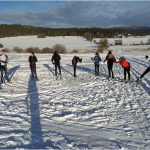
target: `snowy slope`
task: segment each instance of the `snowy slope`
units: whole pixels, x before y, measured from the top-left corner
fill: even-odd
[[[17,37],[12,37],[0,38],[0,43],[4,45],[4,47],[10,49],[10,50],[14,48],[14,47],[18,47],[24,49],[31,47],[37,47],[41,49],[47,47],[51,48],[56,44],[62,44],[66,47],[68,51],[76,50],[80,50],[84,52],[86,50],[91,50],[95,48],[96,46],[96,44],[92,44],[94,43],[88,41],[84,38],[79,36],[66,36],[62,37],[62,36],[51,37],[41,38],[37,38],[37,36],[19,36]]]
[[[150,149],[150,95],[150,75],[146,75],[141,84],[137,85],[134,82],[126,84],[122,82],[123,74],[122,68],[117,65],[114,66],[115,80],[107,80],[107,71],[106,64],[101,63],[100,70],[100,76],[96,78],[93,74],[93,65],[90,59],[92,54],[80,55],[83,59],[83,63],[79,65],[77,72],[77,77],[75,80],[72,76],[72,66],[70,66],[73,55],[62,55],[62,77],[57,80],[53,74],[54,72],[52,64],[50,63],[51,55],[37,55],[38,59],[37,68],[39,82],[29,78],[30,72],[27,60],[28,60],[28,55],[16,55],[10,54],[9,75],[12,81],[11,85],[5,85],[0,91],[0,148],[43,148],[66,149],[79,148],[86,149],[90,148],[103,149],[121,149],[125,148],[130,149]],[[137,56],[132,54],[126,55],[129,59],[133,68],[131,72],[132,74],[132,78],[137,78],[142,71],[146,68],[147,64],[143,57],[145,54],[143,52],[143,56]],[[103,60],[106,55],[102,55]]]
[[[4,48],[9,48],[7,49],[11,50],[15,47],[18,47],[24,49],[31,47],[37,47],[41,49],[47,47],[51,48],[56,44],[63,44],[66,48],[68,52],[72,52],[73,50],[77,50],[80,52],[85,52],[97,49],[97,45],[92,42],[88,41],[84,38],[79,36],[61,36],[51,37],[41,38],[37,38],[37,36],[19,36],[17,37],[12,37],[0,38],[0,43],[4,45]],[[116,52],[141,50],[150,48],[150,45],[129,45],[132,44],[140,44],[141,42],[146,43],[150,37],[150,36],[146,36],[146,37],[137,38],[131,37],[133,38],[122,38],[123,44],[122,46],[111,46],[108,48],[111,50],[117,51]],[[116,38],[108,38],[108,40],[109,44],[113,44],[114,45],[114,40],[115,42]],[[97,38],[94,38],[93,41],[96,40],[97,42],[101,39]]]

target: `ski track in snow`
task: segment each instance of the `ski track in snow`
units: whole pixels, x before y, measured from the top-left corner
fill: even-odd
[[[38,76],[39,80],[30,79],[30,72],[28,63],[21,60],[27,60],[24,56],[14,55],[10,57],[9,75],[12,81],[10,85],[6,84],[1,90],[0,103],[0,148],[44,148],[65,149],[80,148],[84,149],[90,148],[113,149],[120,149],[124,148],[133,149],[150,149],[150,99],[149,95],[150,89],[150,79],[147,75],[138,86],[135,82],[125,84],[122,82],[123,74],[122,68],[118,64],[114,64],[115,80],[107,80],[107,68],[106,64],[100,64],[100,76],[95,78],[93,64],[79,64],[77,71],[77,78],[73,78],[72,67],[64,60],[62,68],[62,77],[58,77],[58,80],[54,75],[54,70],[53,65],[49,64],[48,58],[38,56],[39,60],[37,67]],[[143,59],[139,58],[130,57],[130,60],[134,69],[131,70],[132,79],[136,79],[146,68],[146,64]]]

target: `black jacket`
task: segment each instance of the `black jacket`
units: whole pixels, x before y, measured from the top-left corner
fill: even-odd
[[[34,65],[37,61],[37,57],[35,56],[29,56],[29,61],[30,65]]]
[[[74,56],[72,60],[72,65],[77,65],[78,62],[82,62],[82,58],[80,58],[76,56]]]
[[[53,64],[59,64],[61,59],[61,58],[59,54],[55,54],[53,55],[51,60]]]
[[[105,59],[104,62],[107,61],[107,63],[112,63],[116,60],[114,56],[112,54],[108,54]]]

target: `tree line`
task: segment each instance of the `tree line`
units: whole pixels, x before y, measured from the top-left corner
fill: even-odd
[[[51,28],[39,27],[29,26],[17,24],[13,24],[9,25],[5,24],[1,24],[0,27],[0,37],[7,37],[16,36],[33,35],[41,35],[41,37],[46,36],[81,36],[85,37],[90,40],[90,39],[95,38],[100,38],[113,37],[119,35],[117,34],[122,34],[126,32],[124,30],[119,28],[117,29],[109,28],[111,29],[99,28]]]
[[[138,28],[132,27],[126,27],[106,28],[54,28],[38,27],[25,25],[17,24],[1,24],[0,27],[0,37],[7,37],[16,36],[35,35],[39,35],[39,37],[52,36],[80,36],[84,37],[89,40],[92,40],[92,38],[111,38],[116,37],[121,34],[127,37],[129,33],[130,34],[135,35],[142,36],[150,34],[150,27],[136,27]]]

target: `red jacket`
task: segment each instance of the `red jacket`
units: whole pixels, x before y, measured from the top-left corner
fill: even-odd
[[[122,61],[115,61],[115,63],[120,63],[121,66],[126,69],[130,69],[130,67],[131,67],[129,62],[125,59]]]

